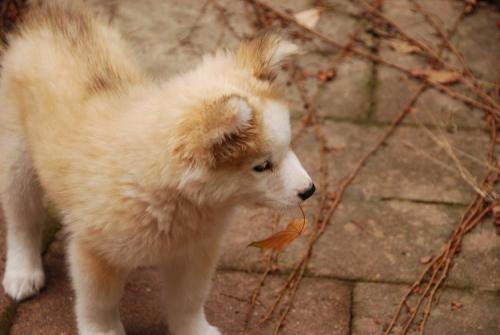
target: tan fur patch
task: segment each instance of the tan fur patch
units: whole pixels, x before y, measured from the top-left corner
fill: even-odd
[[[242,43],[237,53],[237,60],[240,66],[251,69],[253,72],[256,78],[266,81],[272,81],[275,79],[276,75],[269,63],[273,52],[279,42],[279,38],[276,35],[266,34],[258,38]]]
[[[243,127],[237,129],[233,129],[236,116],[232,110],[228,109],[226,103],[229,97],[225,96],[215,101],[202,104],[200,107],[194,109],[183,120],[179,128],[179,138],[182,139],[173,152],[182,159],[191,163],[201,159],[209,166],[215,168],[222,166],[238,166],[250,159],[260,152],[262,144],[262,140],[260,136],[262,125],[262,117],[258,111],[254,108],[252,110],[252,116],[248,124]]]
[[[276,77],[276,71],[279,64],[290,56],[298,53],[298,46],[294,44],[284,40],[278,35],[267,33],[241,44],[236,56],[237,63],[243,67],[251,70],[256,78],[262,81],[266,81],[272,83]]]
[[[130,67],[122,66],[122,59],[110,59],[108,46],[99,33],[99,28],[96,22],[87,11],[75,4],[57,4],[50,2],[46,3],[42,2],[33,6],[22,19],[17,35],[29,34],[35,31],[41,31],[48,28],[58,38],[58,42],[73,56],[80,60],[80,65],[85,65],[89,80],[87,86],[89,93],[93,94],[120,88],[130,83],[137,83],[143,80],[142,75],[136,72],[131,71]],[[91,56],[88,51],[93,52]]]

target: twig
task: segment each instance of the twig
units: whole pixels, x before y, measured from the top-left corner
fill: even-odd
[[[305,26],[299,22],[292,16],[260,0],[244,0],[247,1],[251,1],[268,10],[273,12],[278,17],[284,20],[291,22],[327,43],[341,49],[347,48],[351,52],[361,57],[363,57],[375,62],[394,68],[402,72],[415,79],[417,79],[426,83],[445,93],[451,97],[460,100],[477,108],[496,114],[500,116],[500,109],[486,105],[474,99],[462,94],[457,91],[436,82],[431,81],[415,74],[410,70],[396,64],[383,59],[380,57],[356,48],[343,45],[330,37],[318,31]]]
[[[417,10],[422,14],[427,21],[436,31],[440,36],[445,46],[453,53],[460,63],[465,73],[470,79],[472,83],[468,81],[466,77],[461,77],[461,82],[467,86],[479,96],[487,103],[498,110],[500,107],[496,101],[489,95],[486,92],[478,80],[474,75],[466,63],[463,55],[458,48],[455,47],[451,42],[448,35],[435,20],[418,2],[419,1],[411,0]]]
[[[246,315],[244,325],[247,330],[250,322],[257,302],[260,295],[261,290],[264,285],[266,280],[272,269],[273,265],[273,257],[274,253],[272,251],[267,254],[266,261],[266,268],[260,279],[260,280],[251,297],[249,306]],[[272,232],[274,233],[276,230],[281,218],[281,214],[275,214],[272,226]]]
[[[205,0],[198,13],[196,17],[187,31],[185,36],[179,38],[177,42],[177,43],[167,50],[167,53],[170,53],[188,41],[196,31],[199,27],[199,23],[205,14],[208,6],[209,0]]]

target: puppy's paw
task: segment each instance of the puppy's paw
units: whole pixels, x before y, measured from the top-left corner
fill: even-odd
[[[9,296],[17,301],[25,299],[37,294],[44,285],[45,283],[45,275],[42,268],[32,269],[13,270],[7,268],[4,276],[3,283],[2,282],[5,291]]]
[[[101,332],[93,330],[81,330],[80,333],[82,335],[126,335],[125,331],[122,329],[116,329],[118,330],[101,331]]]
[[[175,335],[222,335],[222,334],[217,327],[212,326],[206,322],[203,324],[199,324],[195,326],[193,325],[188,326],[184,325],[185,326],[180,329],[175,329],[171,331]]]
[[[204,332],[203,333],[203,334],[210,335],[222,335],[218,328],[217,328],[213,326],[209,325],[208,326]]]

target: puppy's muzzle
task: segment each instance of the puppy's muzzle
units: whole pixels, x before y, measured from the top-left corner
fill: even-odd
[[[316,189],[314,184],[312,182],[309,187],[305,190],[299,193],[298,194],[299,198],[300,198],[303,200],[305,200],[309,198],[314,194]]]

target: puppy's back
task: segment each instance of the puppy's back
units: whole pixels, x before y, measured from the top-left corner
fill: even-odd
[[[118,90],[128,85],[141,81],[141,76],[132,61],[127,49],[116,31],[95,19],[83,8],[77,5],[49,1],[31,8],[22,19],[16,31],[8,38],[9,44],[3,58],[2,83],[5,94],[11,98],[22,114],[21,119],[28,128],[31,122],[39,127],[41,122],[52,122],[54,118],[61,117],[66,118],[72,116],[80,119],[84,112],[83,103],[94,96]]]
[[[94,19],[83,9],[75,6],[54,4],[50,2],[31,9],[22,20],[17,29],[9,38],[9,45],[3,56],[0,83],[0,138],[13,137],[22,137],[27,146],[40,180],[46,189],[52,188],[54,194],[73,185],[69,175],[75,166],[81,167],[92,162],[84,153],[96,155],[97,140],[88,132],[102,124],[102,120],[111,119],[108,114],[121,112],[114,107],[113,101],[119,100],[122,92],[129,86],[143,81],[141,75],[134,65],[126,47],[117,32],[107,25]]]

